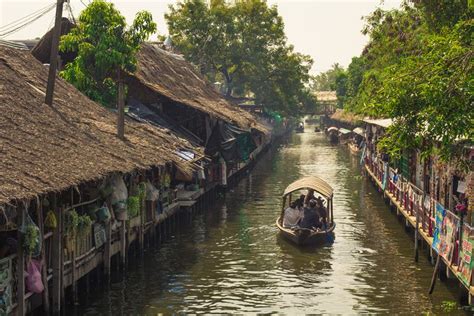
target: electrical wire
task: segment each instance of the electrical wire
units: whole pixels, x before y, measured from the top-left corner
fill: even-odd
[[[21,22],[22,24],[17,23],[19,20],[8,28],[4,29],[0,29],[0,37],[5,37],[12,34],[16,32],[37,20],[45,15],[54,9],[55,5],[53,5],[40,12],[35,16],[34,14],[33,17],[30,13],[29,17],[30,16],[28,20],[22,19],[21,20],[26,20]]]
[[[32,17],[42,13],[43,12],[50,9],[50,8],[54,6],[54,3],[52,3],[47,6],[42,8],[27,15],[17,20],[11,22],[5,25],[1,26],[0,27],[0,31],[2,31],[2,32],[8,29],[15,27],[20,24]]]
[[[76,25],[77,24],[73,13],[72,7],[70,2],[68,0],[67,5],[68,11],[70,19],[73,21],[74,25]]]

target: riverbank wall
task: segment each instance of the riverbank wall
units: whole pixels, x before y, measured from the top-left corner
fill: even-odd
[[[400,159],[395,160],[377,149],[377,144],[391,123],[390,119],[378,120],[365,119],[357,125],[365,131],[362,145],[359,150],[356,146],[351,146],[351,151],[360,155],[360,160],[365,172],[382,196],[399,217],[403,219],[405,226],[413,232],[414,240],[414,258],[416,261],[423,248],[428,250],[428,257],[433,265],[439,260],[436,273],[441,279],[448,278],[457,280],[462,293],[462,297],[467,297],[469,306],[474,304],[474,284],[472,279],[474,239],[473,213],[474,195],[474,178],[472,168],[467,170],[456,165],[443,162],[437,157],[431,157],[423,159],[418,151],[405,152]],[[473,147],[465,146],[466,160],[472,161]],[[328,123],[338,126],[332,118]]]

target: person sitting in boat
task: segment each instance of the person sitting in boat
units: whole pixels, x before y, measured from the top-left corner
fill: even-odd
[[[316,211],[320,217],[321,221],[323,225],[327,225],[327,211],[325,207],[324,206],[324,200],[320,197],[319,197],[315,199],[316,205]]]
[[[302,228],[312,229],[321,227],[320,218],[320,216],[316,210],[316,201],[314,200],[310,200],[309,203],[308,208],[307,206],[304,210],[303,217],[298,225]]]
[[[298,209],[296,201],[293,201],[287,209],[285,209],[283,220],[283,227],[288,228],[298,227],[298,222],[299,222],[301,218],[301,211]]]
[[[304,206],[309,206],[310,201],[315,199],[314,192],[314,190],[310,189],[309,189],[307,194],[305,198],[304,199]]]
[[[305,196],[303,193],[296,201],[295,199],[296,207],[301,211],[303,211]]]

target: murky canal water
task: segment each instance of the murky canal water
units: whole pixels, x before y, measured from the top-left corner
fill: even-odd
[[[412,238],[384,203],[369,181],[361,176],[357,157],[350,154],[347,148],[328,145],[323,134],[315,134],[309,126],[304,134],[293,134],[287,145],[282,145],[274,155],[268,154],[256,167],[227,197],[194,221],[191,227],[182,230],[157,250],[148,250],[143,259],[120,281],[112,284],[110,290],[93,292],[85,308],[78,307],[77,314],[145,314],[154,315],[160,313],[276,313],[291,314],[318,313],[341,314],[376,313],[393,314],[422,314],[429,311],[444,315],[442,301],[457,301],[457,292],[449,291],[444,283],[438,282],[433,296],[427,295],[432,269],[423,253],[418,264],[414,263]],[[335,189],[335,201],[336,239],[333,245],[317,249],[299,249],[278,238],[274,223],[279,211],[281,193],[291,181],[308,174],[318,175],[327,180]]]

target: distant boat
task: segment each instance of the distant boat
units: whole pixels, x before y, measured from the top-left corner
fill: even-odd
[[[285,190],[283,194],[283,198],[281,214],[276,221],[276,225],[279,230],[281,235],[286,239],[300,246],[307,245],[320,245],[334,241],[334,231],[336,225],[333,216],[333,188],[321,178],[314,176],[310,176],[308,177],[302,178],[290,184]],[[285,208],[289,206],[292,200],[292,193],[297,192],[302,190],[313,190],[325,200],[327,219],[325,228],[310,228],[312,229],[296,227],[292,228],[283,227],[283,219]]]
[[[304,131],[304,124],[303,122],[299,122],[297,127],[296,128],[296,132],[299,133],[303,133]]]
[[[337,127],[329,127],[326,131],[327,136],[329,141],[330,142],[334,144],[338,143],[339,139],[339,131]]]

